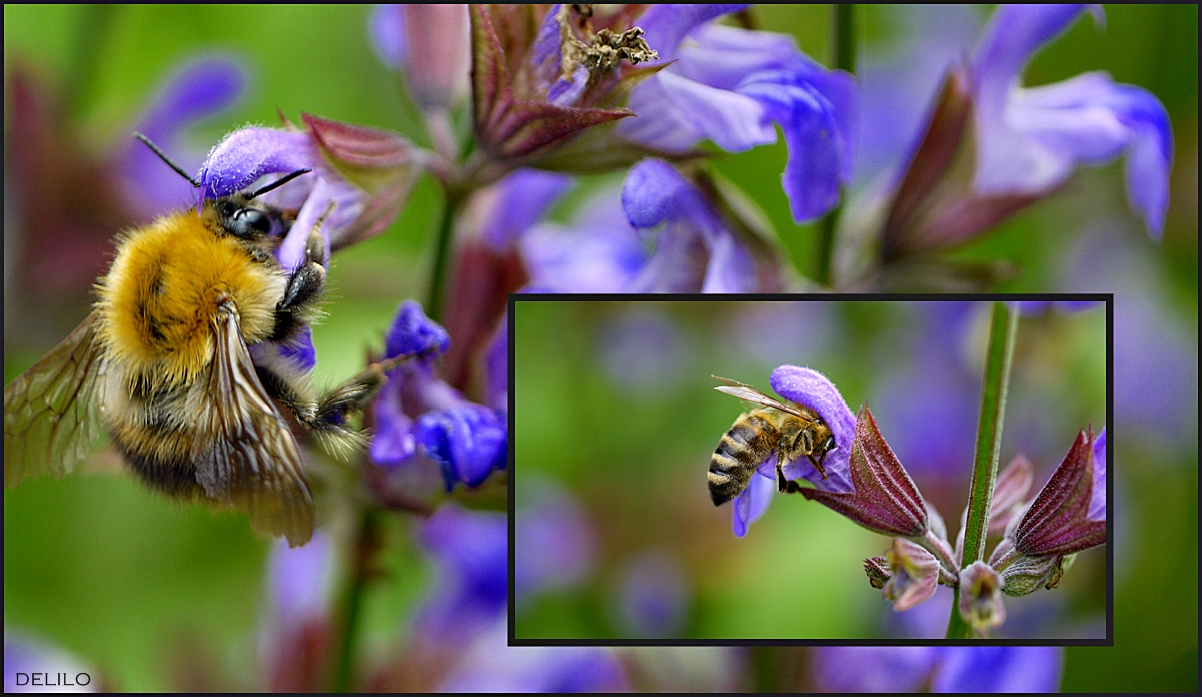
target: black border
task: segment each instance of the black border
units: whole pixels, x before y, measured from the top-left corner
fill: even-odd
[[[916,293],[678,294],[589,294],[511,293],[507,300],[508,374],[508,574],[507,604],[508,608],[507,642],[509,646],[547,647],[568,646],[624,647],[643,646],[948,646],[1114,646],[1114,523],[1113,512],[1114,490],[1113,460],[1114,388],[1114,293],[972,293],[946,294]],[[785,301],[982,301],[1100,301],[1106,303],[1106,357],[1107,503],[1107,595],[1106,639],[991,639],[969,640],[903,639],[617,639],[598,640],[578,639],[516,639],[515,574],[515,433],[514,429],[515,397],[515,338],[514,327],[517,300],[525,302],[550,301],[598,301],[621,302],[657,301],[724,301],[728,302]]]

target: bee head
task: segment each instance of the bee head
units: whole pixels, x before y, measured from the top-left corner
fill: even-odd
[[[223,229],[231,234],[244,239],[252,239],[268,235],[286,232],[281,222],[280,229],[274,229],[279,221],[279,215],[264,208],[252,205],[253,199],[271,191],[310,171],[310,169],[298,169],[249,193],[239,193],[216,199],[212,204]],[[197,179],[188,175],[180,166],[176,164],[151,141],[141,133],[134,133],[134,137],[146,145],[171,168],[195,187],[199,188],[201,184]]]

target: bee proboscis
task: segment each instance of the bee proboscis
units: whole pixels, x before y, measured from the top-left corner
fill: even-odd
[[[304,259],[294,271],[284,269],[274,255],[295,215],[254,201],[258,197],[309,171],[301,168],[256,190],[205,201],[120,235],[111,268],[97,282],[98,299],[92,312],[55,348],[5,388],[4,463],[6,488],[28,476],[49,473],[58,477],[71,472],[95,444],[102,424],[125,462],[146,485],[177,500],[245,511],[254,528],[286,537],[293,547],[309,541],[314,525],[313,499],[296,440],[280,409],[329,443],[362,443],[364,437],[346,424],[346,414],[361,409],[385,381],[384,372],[410,355],[376,363],[319,397],[306,374],[281,353],[313,319],[325,285],[326,251],[320,230],[329,208],[308,233]],[[144,137],[135,134],[180,175],[200,186]]]
[[[723,385],[714,389],[766,408],[753,409],[739,416],[730,429],[722,438],[711,460],[707,478],[714,505],[720,505],[738,496],[748,485],[757,469],[776,452],[778,456],[776,467],[778,491],[782,493],[796,492],[800,488],[795,482],[786,480],[782,465],[805,456],[825,480],[827,475],[823,464],[826,454],[838,447],[829,428],[815,411],[797,403],[780,401],[749,385],[714,375]]]

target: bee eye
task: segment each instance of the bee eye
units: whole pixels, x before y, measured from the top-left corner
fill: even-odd
[[[221,203],[219,213],[224,218],[230,218],[234,216],[238,209],[236,205],[228,201]]]
[[[251,208],[244,208],[237,211],[234,219],[240,221],[242,227],[249,227],[263,233],[269,233],[271,230],[271,222],[268,216],[262,211]]]

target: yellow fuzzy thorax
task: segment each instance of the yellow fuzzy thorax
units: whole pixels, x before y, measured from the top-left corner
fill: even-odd
[[[147,226],[125,234],[118,243],[117,254],[108,273],[98,284],[100,318],[97,332],[111,360],[125,369],[129,378],[136,376],[162,388],[190,384],[208,368],[214,353],[214,322],[220,302],[230,300],[240,316],[243,340],[249,345],[263,340],[273,331],[275,306],[285,290],[285,274],[278,266],[254,261],[248,244],[222,231],[209,201],[200,215],[193,208],[162,217]]]

